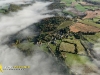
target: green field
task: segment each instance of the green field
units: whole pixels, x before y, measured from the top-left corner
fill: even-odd
[[[95,26],[96,27],[100,28],[100,24],[94,23],[99,20],[100,20],[100,19],[96,18],[93,18],[93,20],[89,19],[85,19],[81,21],[83,23],[87,25]]]
[[[66,53],[66,60],[65,61],[67,65],[71,67],[71,66],[75,65],[80,64],[84,65],[86,62],[90,62],[88,57],[86,56],[81,56],[76,54]]]
[[[57,28],[57,30],[59,30],[67,27],[73,24],[75,22],[71,21],[65,21],[61,23]]]
[[[79,4],[78,4],[74,7],[78,10],[84,12],[86,11],[85,7]]]
[[[88,10],[94,10],[98,8],[99,7],[93,6],[86,6],[88,5],[84,6],[80,4],[76,4],[78,5],[75,5],[75,8],[80,11],[83,12],[87,11]]]
[[[17,45],[18,48],[22,50],[31,50],[34,45],[33,42],[24,42],[26,43],[21,43]]]
[[[87,73],[86,72],[90,73],[89,72],[93,72],[93,71],[96,71],[98,69],[97,66],[94,63],[91,62],[87,56],[80,56],[80,55],[76,55],[76,54],[70,54],[70,53],[66,53],[66,59],[65,59],[65,62],[69,68],[71,69],[71,72],[77,73],[80,72],[82,70],[82,71],[80,75],[87,75]],[[84,73],[84,74],[83,74]],[[86,74],[85,73],[86,73]],[[90,74],[89,75],[90,75]]]
[[[92,43],[96,43],[97,41],[100,37],[100,33],[96,33],[95,35],[84,35],[84,36],[87,40],[87,41]]]
[[[0,9],[0,13],[4,13],[5,11]]]
[[[69,6],[73,3],[71,2],[77,2],[74,0],[61,0],[61,2],[63,2],[68,6]]]
[[[61,2],[64,2],[67,6],[71,6],[73,1],[74,2],[76,3],[74,7],[79,11],[84,12],[87,10],[94,10],[98,8],[99,7],[94,6],[90,5],[92,6],[86,6],[88,5],[84,6],[80,4],[75,2],[77,1],[74,0],[61,0]],[[83,0],[81,0],[81,1],[82,1]],[[98,1],[99,0],[97,0],[97,1]]]
[[[74,53],[75,48],[73,44],[69,44],[69,43],[62,42],[60,46],[60,50],[61,50],[69,52]]]
[[[73,50],[74,48],[72,48],[73,47],[73,44],[76,44],[77,45],[78,54],[84,54],[84,55],[87,55],[85,53],[84,47],[81,44],[79,40],[75,39],[72,40],[71,39],[65,39],[63,40],[65,42],[65,45],[64,45],[64,43],[63,43],[63,46],[62,46],[63,48],[67,48],[65,50],[67,50],[68,49],[70,52],[75,51]],[[73,44],[68,44],[67,42],[69,42],[69,43],[73,43]],[[68,46],[66,46],[66,44],[68,44]],[[65,46],[65,47],[64,46]]]

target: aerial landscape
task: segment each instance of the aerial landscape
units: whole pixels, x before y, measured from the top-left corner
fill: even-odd
[[[0,0],[0,64],[2,64],[2,66],[15,66],[15,65],[22,66],[22,65],[26,66],[30,66],[30,68],[29,69],[21,70],[16,70],[18,71],[6,69],[3,67],[3,73],[0,72],[0,75],[100,75],[100,0]]]

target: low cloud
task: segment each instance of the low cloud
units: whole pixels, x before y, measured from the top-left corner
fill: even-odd
[[[0,0],[0,6],[5,6],[10,3],[14,3],[17,4],[15,3],[20,4],[25,4],[27,2],[32,1],[34,0]]]
[[[2,50],[2,52],[0,48],[0,64],[1,62],[3,66],[11,66],[15,65],[13,66],[18,65],[26,65],[30,66],[30,68],[26,70],[4,70],[4,72],[2,73],[0,73],[0,75],[8,75],[6,74],[15,75],[67,75],[63,73],[65,72],[63,71],[64,67],[61,67],[55,59],[55,58],[52,57],[46,54],[39,49],[41,48],[35,47],[37,48],[33,50],[35,50],[32,56],[29,56],[25,57],[22,52],[21,52],[17,49],[13,48],[15,49],[12,49],[5,45],[6,46],[1,46]]]
[[[93,48],[94,52],[95,53],[93,53],[95,57],[93,61],[100,69],[100,38],[97,43],[95,43]]]
[[[31,6],[29,6],[25,8],[22,8],[24,9],[14,13],[10,13],[10,14],[5,16],[5,15],[2,16],[1,14],[0,23],[0,39],[2,39],[3,40],[5,36],[11,35],[14,34],[19,31],[33,24],[34,23],[38,22],[39,21],[44,18],[49,17],[51,16],[49,15],[45,15],[43,14],[48,12],[48,11],[46,7],[47,6],[51,3],[48,2],[44,3],[40,2],[37,2]]]
[[[30,66],[30,69],[24,70],[20,70],[22,71],[18,70],[19,71],[14,70],[4,70],[4,73],[1,73],[0,71],[0,75],[67,75],[63,73],[65,72],[64,67],[61,67],[61,65],[56,65],[58,64],[56,60],[52,57],[41,51],[42,49],[38,47],[36,47],[33,49],[31,50],[35,50],[34,51],[32,56],[28,56],[26,57],[21,51],[16,48],[15,47],[11,48],[7,45],[5,44],[1,44],[4,42],[8,40],[9,40],[9,36],[18,32],[39,21],[44,18],[51,17],[51,15],[46,15],[45,13],[49,12],[48,11],[46,7],[47,6],[51,3],[48,2],[44,3],[40,2],[37,2],[32,5],[24,8],[22,9],[24,10],[19,10],[18,12],[14,12],[7,15],[0,15],[1,16],[0,19],[0,63],[4,66],[22,65],[26,65]],[[31,31],[26,29],[26,31],[23,31],[22,35],[24,32],[25,36],[30,34],[27,33],[31,33],[29,32]]]

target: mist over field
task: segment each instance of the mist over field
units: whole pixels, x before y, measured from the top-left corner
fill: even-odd
[[[54,62],[55,62],[54,58],[49,56],[47,58],[47,55],[43,52],[41,52],[42,49],[37,47],[37,45],[34,50],[37,50],[32,54],[34,55],[26,57],[22,52],[21,52],[16,48],[11,48],[5,44],[1,44],[9,40],[9,36],[16,33],[21,30],[31,25],[32,24],[37,22],[44,18],[50,17],[52,15],[42,15],[47,12],[48,12],[47,8],[46,7],[51,3],[47,2],[45,3],[41,2],[37,2],[32,5],[24,8],[23,9],[18,11],[19,12],[11,12],[10,14],[6,15],[1,15],[0,20],[0,62],[3,66],[7,66],[22,65],[30,66],[30,68],[26,70],[17,71],[15,70],[16,71],[10,70],[12,71],[6,70],[5,69],[3,73],[0,73],[0,75],[62,75],[62,73],[60,73],[59,69],[61,68],[57,66]],[[29,37],[29,33],[30,35],[34,35],[35,34],[31,34],[29,30],[25,30],[22,34],[23,35],[28,35]],[[14,2],[14,0],[7,0],[5,2],[1,1],[0,4]],[[16,1],[18,0],[15,0]]]
[[[3,5],[5,5],[11,3],[25,3],[27,1],[34,1],[32,0],[0,0],[0,6]]]

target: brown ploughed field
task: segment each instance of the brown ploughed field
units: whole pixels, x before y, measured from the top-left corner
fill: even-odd
[[[71,26],[70,27],[70,31],[72,32],[76,32],[74,33],[79,32],[85,32],[83,33],[90,32],[100,32],[100,29],[96,27],[87,25],[81,23],[77,23]]]
[[[86,15],[87,14],[84,18],[84,19],[88,18],[92,18],[100,16],[100,10],[97,10],[93,11],[86,11]]]

